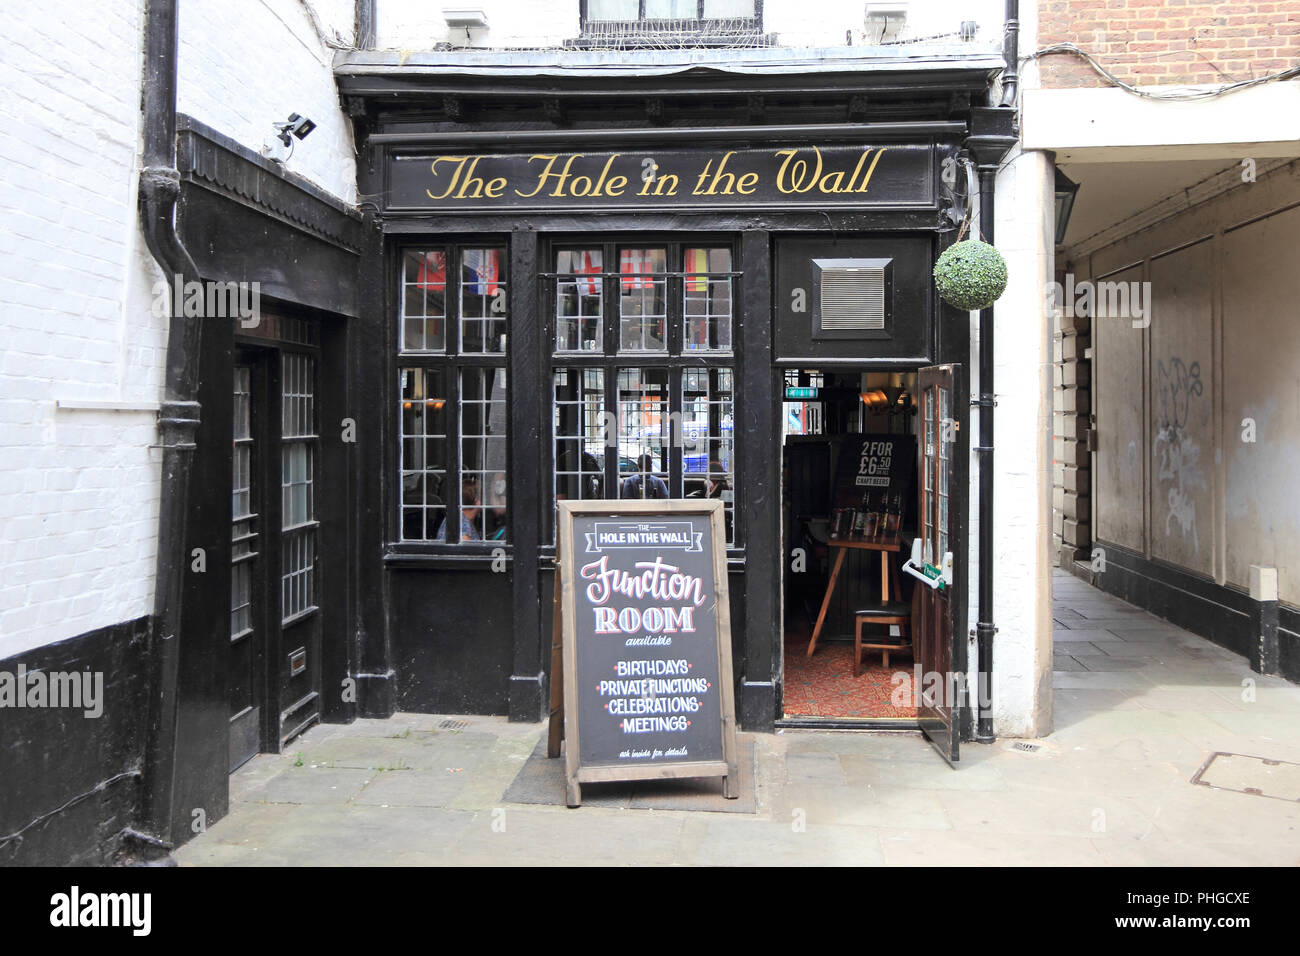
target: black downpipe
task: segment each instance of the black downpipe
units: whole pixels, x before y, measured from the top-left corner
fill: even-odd
[[[994,389],[994,308],[990,306],[979,313],[979,396],[976,402],[979,408],[979,444],[975,449],[980,461],[978,496],[979,515],[978,556],[978,605],[976,631],[978,660],[977,689],[978,714],[975,739],[988,744],[994,740],[992,706],[993,638],[997,630],[993,623],[994,452],[994,415],[996,403]],[[994,192],[997,164],[981,164],[979,168],[980,194],[980,229],[984,242],[994,244]]]
[[[1000,105],[1006,107],[1014,107],[1018,91],[1018,35],[1019,31],[1018,12],[1018,0],[1006,0],[1005,26],[1003,52],[1006,65],[1002,75],[1002,96]]]
[[[978,659],[976,741],[989,744],[994,741],[992,695],[994,635],[998,632],[994,622],[994,433],[996,404],[994,383],[995,309],[991,306],[979,312],[979,395],[974,403],[979,409],[979,445],[974,449],[980,461],[978,495],[979,521],[976,642]],[[980,231],[985,242],[993,245],[995,228],[995,183],[1001,160],[1016,138],[1005,135],[972,136],[972,149],[978,160],[980,199]],[[1018,89],[1018,0],[1007,0],[1005,11],[1004,53],[1005,67],[1002,76],[1002,95],[998,109],[1013,110]]]
[[[361,50],[374,49],[376,42],[376,0],[356,0],[356,13],[355,17],[356,25],[356,48]]]
[[[198,279],[198,270],[175,230],[175,213],[181,187],[175,159],[178,26],[177,0],[148,0],[146,9],[143,106],[144,146],[138,198],[141,223],[146,243],[172,291],[168,305],[169,325],[163,402],[158,417],[162,453],[161,488],[151,655],[152,666],[142,822],[150,844],[172,847],[172,812],[177,721],[179,650],[186,548],[186,517],[196,432],[199,422],[198,361],[201,318],[175,314],[176,284]]]

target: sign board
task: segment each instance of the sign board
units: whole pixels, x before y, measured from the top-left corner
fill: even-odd
[[[915,490],[912,486],[916,465],[916,440],[914,435],[846,435],[840,448],[833,497],[833,508],[859,508],[865,493],[880,501],[882,493],[889,502],[898,495],[905,512],[911,512]]]
[[[385,189],[386,209],[394,211],[468,212],[534,210],[611,210],[646,211],[687,208],[788,209],[865,208],[934,208],[936,151],[933,143],[852,145],[780,145],[759,149],[626,150],[622,151],[501,153],[398,151],[388,157]]]
[[[551,756],[558,755],[558,670],[563,670],[562,703],[568,806],[580,805],[582,782],[724,776],[724,796],[737,797],[734,704],[722,502],[718,500],[674,501],[560,501],[557,564],[559,667],[553,654]]]

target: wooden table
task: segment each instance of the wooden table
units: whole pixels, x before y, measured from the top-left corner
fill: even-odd
[[[882,604],[890,601],[892,576],[894,594],[901,596],[897,569],[889,559],[889,554],[902,551],[902,541],[899,535],[871,538],[833,538],[827,542],[830,548],[837,551],[832,571],[818,617],[807,650],[807,656],[811,657],[815,650],[847,553],[851,549],[880,551],[881,555],[881,582]]]

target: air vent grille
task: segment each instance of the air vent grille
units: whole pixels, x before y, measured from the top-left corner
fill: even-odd
[[[863,265],[859,266],[834,266],[822,268],[820,276],[820,325],[823,330],[834,331],[884,330],[885,326],[885,269],[883,265]]]

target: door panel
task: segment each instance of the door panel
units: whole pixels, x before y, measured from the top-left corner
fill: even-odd
[[[316,465],[319,457],[316,417],[316,362],[313,354],[284,350],[280,356],[280,532],[278,536],[280,640],[278,684],[280,704],[278,741],[281,746],[320,719],[319,683],[320,619],[316,589],[317,536]]]
[[[944,569],[955,560],[953,516],[949,506],[959,472],[957,468],[957,438],[965,412],[959,364],[921,368],[918,381],[921,400],[921,424],[918,532],[926,575],[941,581]],[[915,594],[915,611],[918,621],[914,638],[917,662],[922,676],[921,686],[916,689],[919,725],[926,736],[949,763],[959,760],[960,712],[965,703],[964,676],[957,667],[951,584],[933,587],[918,583]]]
[[[234,366],[233,418],[232,521],[232,592],[230,630],[230,707],[229,768],[232,772],[259,751],[263,699],[261,642],[264,636],[256,593],[258,573],[262,566],[259,550],[258,516],[254,509],[260,488],[255,487],[257,449],[252,416],[254,367],[250,361]]]
[[[316,495],[319,446],[315,397],[317,360],[314,351],[248,345],[239,348],[234,369],[234,444],[232,484],[232,570],[229,764],[233,770],[259,752],[279,752],[289,740],[320,719],[321,615],[317,602],[318,523]]]

